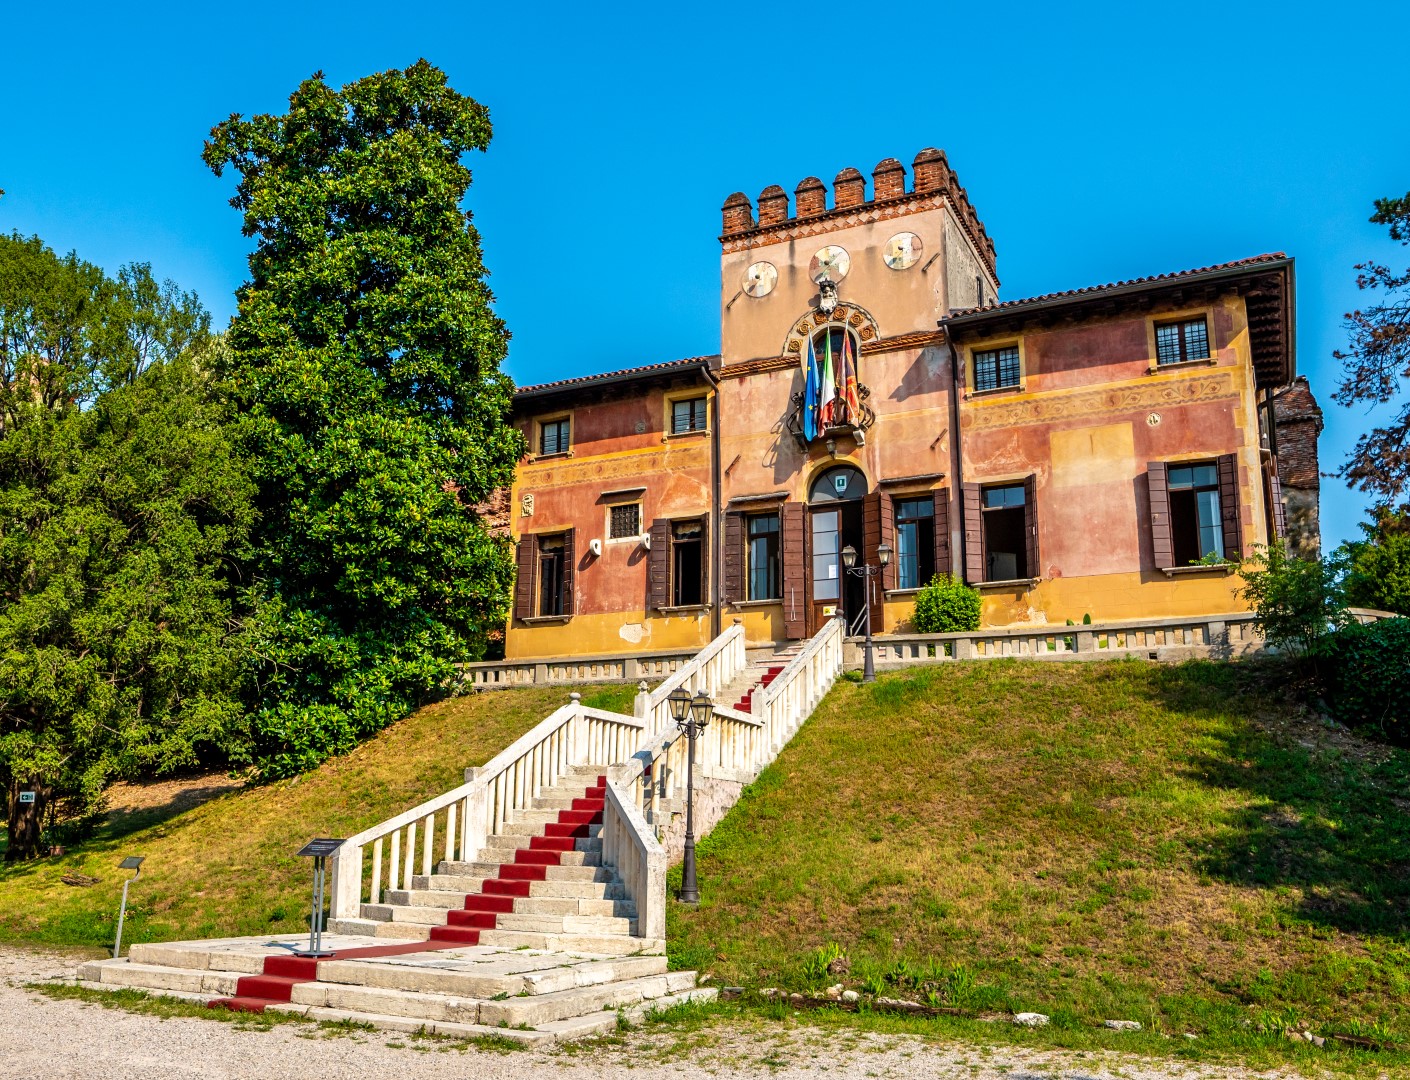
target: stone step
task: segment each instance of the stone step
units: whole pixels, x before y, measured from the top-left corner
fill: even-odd
[[[615,873],[608,868],[602,867],[599,861],[580,863],[575,861],[537,867],[542,873],[529,875],[526,880],[549,881],[617,881]],[[440,863],[437,868],[437,876],[500,878],[502,869],[512,869],[496,862],[474,862],[451,861]],[[589,853],[572,853],[579,858]]]
[[[536,835],[492,835],[478,854],[481,859],[500,859],[504,861],[513,861],[517,852],[525,850],[538,851],[558,851],[565,855],[573,853],[601,853],[602,841],[600,837],[547,837]]]
[[[129,959],[108,959],[88,962],[80,966],[77,977],[81,980],[103,985],[108,989],[121,987],[222,996],[234,995],[238,981],[245,973],[229,971],[220,971],[134,962]]]
[[[601,956],[625,956],[665,952],[665,939],[652,939],[620,934],[608,934],[552,933],[498,929],[479,931],[479,944],[512,949],[526,948]]]
[[[511,816],[512,820],[501,826],[500,835],[512,836],[535,835],[566,835],[590,837],[597,837],[601,835],[602,827],[601,823],[582,825],[558,822],[558,812],[552,811],[516,811]]]
[[[536,896],[531,892],[528,897],[488,894],[475,890],[463,892],[439,890],[386,890],[379,908],[414,907],[435,910],[469,909],[498,910],[517,914],[584,915],[635,918],[637,909],[632,901],[621,898],[566,896]],[[364,912],[365,917],[377,917]],[[423,921],[413,918],[408,921]]]
[[[628,899],[624,885],[614,880],[551,880],[526,882],[529,897],[548,897],[617,900]],[[428,877],[413,876],[413,891],[421,890],[452,893],[462,896],[486,891],[486,882],[503,882],[496,877],[443,875],[439,874]],[[600,868],[605,876],[611,873],[607,868]]]
[[[568,965],[559,965],[534,970],[485,973],[457,970],[448,966],[406,965],[352,961],[323,961],[318,968],[319,982],[398,989],[488,1000],[502,994],[511,996],[549,994],[578,987],[662,975],[668,970],[665,956],[627,956]],[[495,963],[495,967],[514,967],[513,963]]]
[[[350,918],[346,919],[329,919],[327,930],[332,933],[363,936],[381,939],[423,941],[429,938],[432,927],[426,924],[387,921],[362,918]]]
[[[524,1024],[532,1028],[551,1022],[600,1010],[630,1006],[695,989],[695,972],[679,972],[571,989],[528,997],[512,997],[505,1000],[484,1002],[479,1008],[479,1023],[515,1027]]]
[[[447,925],[447,912],[458,909],[459,905],[438,907],[418,905],[388,904],[365,904],[360,905],[359,912],[361,918],[375,922],[418,925],[427,927]]]

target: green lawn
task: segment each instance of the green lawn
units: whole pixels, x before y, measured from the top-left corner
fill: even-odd
[[[670,908],[668,938],[674,961],[747,986],[802,990],[840,981],[859,989],[958,1006],[973,1014],[1006,1010],[1047,1012],[1057,1030],[1128,1018],[1181,1040],[1185,1031],[1231,1045],[1304,1021],[1319,1030],[1410,1040],[1410,755],[1357,739],[1278,699],[1279,670],[1256,664],[1037,663],[1016,661],[939,665],[879,678],[873,686],[840,683],[782,754],[700,847],[701,906]],[[847,955],[851,973],[837,979],[818,970],[836,951]]]
[[[308,928],[310,864],[293,853],[311,836],[348,836],[463,782],[464,767],[482,764],[566,701],[572,686],[484,693],[452,699],[422,709],[349,754],[297,779],[227,793],[197,808],[175,815],[163,808],[118,815],[92,839],[67,856],[0,867],[0,940],[111,947],[122,882],[129,874],[115,865],[126,854],[146,856],[140,879],[130,892],[124,942],[299,932]],[[586,703],[630,712],[633,686],[581,688]],[[60,879],[74,873],[99,878],[91,888],[66,885]]]

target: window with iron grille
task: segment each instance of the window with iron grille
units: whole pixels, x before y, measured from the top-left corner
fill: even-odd
[[[630,538],[640,535],[640,503],[632,503],[610,507],[609,539],[617,539]]]
[[[1020,380],[1020,362],[1018,346],[1008,346],[998,349],[979,351],[974,354],[974,390],[979,391],[1018,386]]]
[[[566,453],[570,448],[570,422],[568,418],[540,422],[540,455],[548,455]]]
[[[1206,318],[1201,317],[1156,325],[1157,363],[1163,365],[1210,358],[1210,353]]]
[[[706,398],[702,397],[673,401],[672,406],[672,435],[705,430],[707,426],[706,413]]]

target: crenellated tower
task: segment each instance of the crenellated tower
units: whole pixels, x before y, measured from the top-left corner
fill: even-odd
[[[791,214],[788,194],[779,184],[765,187],[754,204],[741,191],[728,196],[723,206],[721,273],[722,366],[780,356],[789,348],[791,329],[802,315],[836,301],[864,310],[873,335],[888,338],[935,331],[937,320],[956,310],[995,302],[998,288],[994,245],[941,149],[927,148],[914,156],[909,186],[905,166],[895,158],[883,159],[872,171],[871,197],[867,198],[865,177],[855,168],[844,168],[834,179],[830,207],[827,187],[817,176],[806,177],[795,186]]]

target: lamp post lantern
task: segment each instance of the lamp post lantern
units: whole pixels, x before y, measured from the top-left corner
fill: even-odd
[[[864,609],[865,643],[863,682],[869,683],[875,681],[872,634],[870,612],[871,603],[872,577],[881,574],[890,561],[892,549],[883,542],[876,549],[878,565],[865,564],[857,567],[857,552],[851,544],[845,546],[841,554],[846,573],[860,577],[863,581],[865,589]]]
[[[688,737],[687,771],[687,810],[684,849],[682,885],[678,898],[682,903],[699,904],[699,895],[697,881],[693,819],[693,772],[696,739],[704,733],[713,714],[713,704],[709,695],[702,689],[693,697],[684,687],[679,687],[668,696],[672,716],[681,732]]]

